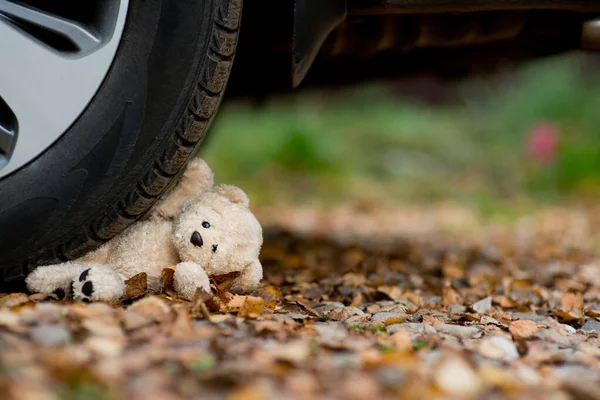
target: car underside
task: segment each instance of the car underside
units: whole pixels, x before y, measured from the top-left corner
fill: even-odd
[[[364,80],[428,73],[450,79],[492,72],[502,66],[577,49],[594,49],[600,47],[600,28],[594,20],[600,16],[600,2],[557,0],[341,0],[322,1],[303,0],[245,0],[242,31],[235,65],[229,87],[229,95],[259,95],[301,87],[348,84]]]

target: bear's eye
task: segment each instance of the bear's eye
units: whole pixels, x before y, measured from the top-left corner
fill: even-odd
[[[211,226],[209,222],[205,221],[203,222],[202,223],[202,227],[206,229],[210,228],[210,226]]]

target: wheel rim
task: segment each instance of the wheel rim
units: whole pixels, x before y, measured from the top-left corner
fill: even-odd
[[[31,161],[64,134],[89,104],[111,67],[124,29],[129,0],[57,0],[49,2],[45,0],[0,0],[0,179]]]

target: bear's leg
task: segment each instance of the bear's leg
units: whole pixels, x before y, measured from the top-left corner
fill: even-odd
[[[263,271],[262,266],[258,260],[255,260],[248,265],[241,271],[241,275],[234,279],[231,284],[229,288],[230,291],[239,293],[244,292],[248,292],[257,288],[263,275]]]
[[[57,295],[60,299],[64,299],[70,296],[71,290],[71,285],[73,278],[86,268],[85,264],[70,261],[64,263],[39,267],[29,274],[25,280],[28,290],[32,292],[49,294],[53,293]]]
[[[90,264],[72,279],[73,298],[84,302],[101,301],[113,302],[118,300],[123,296],[125,288],[124,279],[121,275],[107,265],[97,264]]]
[[[191,262],[184,262],[176,265],[175,272],[173,277],[174,281],[174,288],[177,293],[189,300],[193,298],[197,288],[201,288],[210,293],[210,285],[208,276],[204,269],[198,264]]]

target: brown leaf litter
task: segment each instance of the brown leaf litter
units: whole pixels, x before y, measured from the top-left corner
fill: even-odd
[[[261,288],[247,295],[235,295],[226,290],[234,276],[213,277],[210,294],[199,289],[191,302],[183,300],[172,291],[172,268],[163,271],[163,294],[146,296],[147,278],[141,275],[128,280],[126,300],[121,304],[62,302],[55,296],[11,294],[0,297],[0,392],[5,399],[111,398],[148,399],[220,398],[237,399],[381,399],[396,398],[594,399],[600,391],[600,261],[597,254],[599,234],[595,212],[551,210],[510,223],[484,222],[464,211],[445,206],[438,209],[339,208],[332,211],[282,209],[258,212],[267,229],[261,258],[266,274]]]

